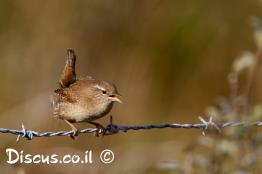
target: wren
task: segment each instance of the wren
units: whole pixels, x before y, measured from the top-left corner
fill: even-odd
[[[84,78],[77,78],[75,73],[76,57],[75,53],[73,49],[68,49],[66,63],[59,80],[59,88],[55,90],[52,96],[52,104],[54,112],[53,112],[55,117],[64,120],[72,129],[71,138],[75,139],[78,134],[78,129],[72,123],[86,122],[95,125],[98,131],[96,135],[102,132],[102,134],[105,133],[105,128],[101,124],[94,122],[96,120],[107,115],[111,110],[113,106],[114,102],[122,103],[122,98],[118,91],[116,86],[112,83],[101,80],[98,80],[88,76]]]

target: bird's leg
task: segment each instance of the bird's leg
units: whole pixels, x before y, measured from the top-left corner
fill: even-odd
[[[97,136],[102,135],[102,138],[104,136],[106,132],[106,128],[102,125],[98,123],[90,121],[87,122],[95,126],[96,126],[97,130],[95,133],[95,136],[99,137]]]
[[[79,132],[79,130],[71,123],[67,120],[64,120],[71,128],[73,132],[70,136],[71,138],[75,140],[76,136],[78,136]]]

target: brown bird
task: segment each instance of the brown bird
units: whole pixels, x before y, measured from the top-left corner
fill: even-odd
[[[52,103],[55,117],[57,117],[63,120],[72,128],[73,132],[71,136],[73,138],[78,135],[78,129],[71,123],[87,122],[96,126],[98,131],[96,135],[100,133],[105,134],[105,128],[101,124],[92,122],[108,114],[112,108],[114,102],[122,103],[121,96],[118,91],[115,85],[111,83],[102,80],[98,80],[88,76],[89,77],[81,78],[77,79],[75,71],[76,56],[73,49],[67,49],[67,59],[66,64],[60,78],[59,83],[60,88],[54,91],[54,93],[52,96]]]

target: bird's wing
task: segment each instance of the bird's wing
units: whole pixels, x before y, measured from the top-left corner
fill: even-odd
[[[74,91],[70,91],[70,93],[68,88],[63,89],[59,88],[61,89],[58,89],[54,91],[56,93],[53,96],[54,105],[55,104],[59,102],[63,102],[76,103],[77,101],[77,94],[76,96]]]

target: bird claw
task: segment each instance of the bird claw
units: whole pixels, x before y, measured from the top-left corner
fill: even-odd
[[[98,130],[96,130],[94,135],[97,137],[101,137],[99,136],[103,137],[104,137],[104,136],[106,133],[106,128],[104,126],[100,125],[96,125],[96,129]]]
[[[76,138],[79,134],[79,130],[77,129],[72,129],[72,134],[71,132],[70,137],[74,140],[76,140]]]

